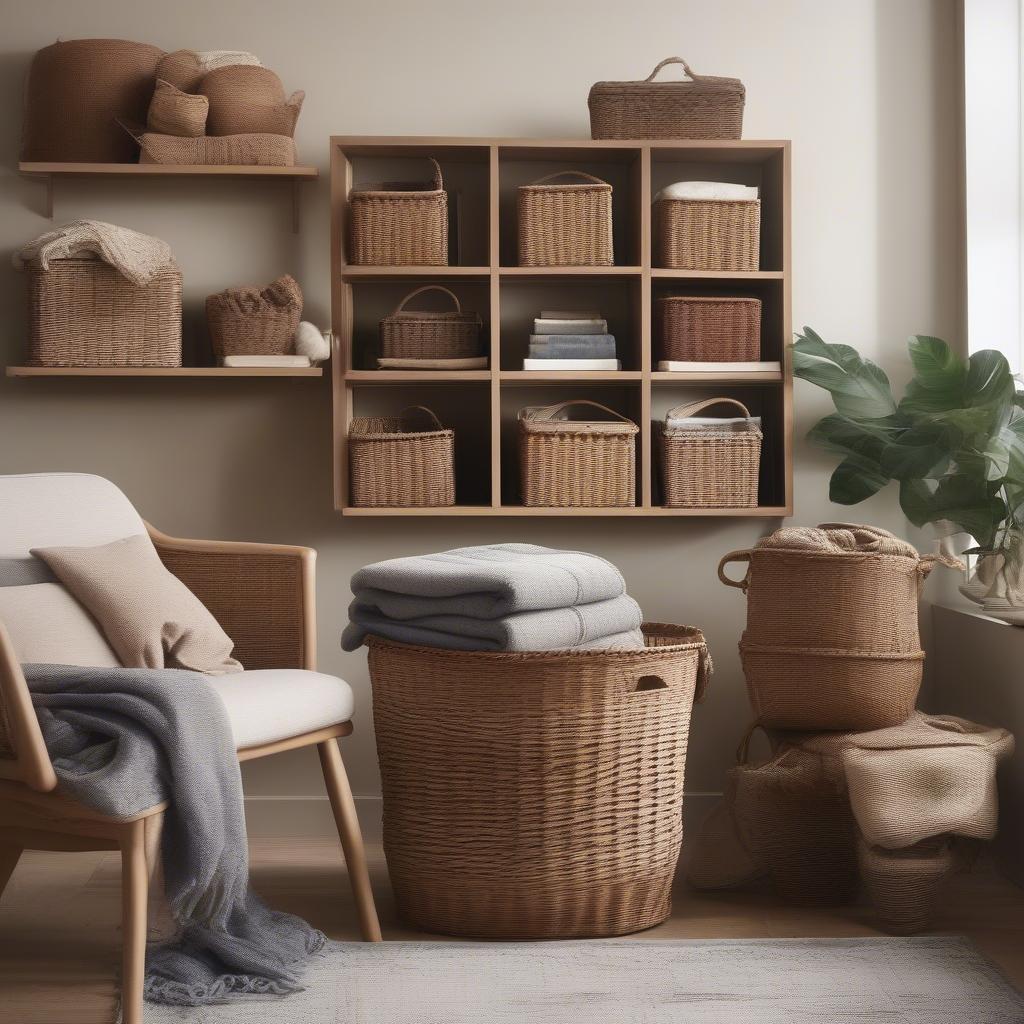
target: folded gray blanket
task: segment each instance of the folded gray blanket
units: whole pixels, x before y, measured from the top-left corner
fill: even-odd
[[[531,335],[529,343],[528,354],[530,358],[616,358],[616,342],[614,336],[607,334],[599,335],[549,335],[545,336]]]
[[[184,1005],[208,1004],[241,993],[287,993],[299,988],[300,963],[325,945],[324,935],[299,918],[269,910],[249,888],[247,840],[240,773],[229,720],[221,699],[202,674],[182,670],[118,669],[29,664],[23,668],[62,793],[115,818],[130,818],[165,800],[170,800],[162,832],[162,854],[167,897],[181,932],[175,941],[147,953],[145,995],[150,1001]]]

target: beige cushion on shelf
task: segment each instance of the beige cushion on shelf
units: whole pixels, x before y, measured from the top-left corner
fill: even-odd
[[[158,79],[148,112],[147,131],[182,137],[199,137],[205,134],[209,103],[205,96],[187,94],[166,81]]]
[[[183,49],[163,54],[156,68],[157,78],[164,80],[183,92],[190,93],[196,92],[207,70],[202,65],[197,54],[191,50]]]
[[[233,642],[195,595],[165,568],[148,536],[130,536],[99,547],[68,547],[34,548],[31,553],[44,560],[63,584],[95,617],[124,667],[171,668],[189,669],[214,675],[241,671],[242,667],[231,655]]]

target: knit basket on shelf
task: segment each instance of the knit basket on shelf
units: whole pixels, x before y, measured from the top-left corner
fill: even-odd
[[[733,200],[687,199],[663,198],[654,203],[655,265],[662,268],[705,271],[749,272],[759,270],[760,248],[760,199]]]
[[[655,312],[659,359],[686,362],[751,362],[760,360],[761,300],[756,298],[717,296],[698,297],[673,295],[658,297],[655,301]]]
[[[350,478],[350,504],[359,507],[417,507],[450,506],[455,503],[454,476],[454,430],[444,428],[432,410],[417,406],[405,410],[397,417],[355,417],[349,428],[348,447]]]
[[[598,82],[591,87],[589,101],[592,139],[737,139],[741,138],[745,91],[743,84],[738,79],[695,74],[681,57],[671,57],[660,62],[644,81]],[[669,64],[681,64],[690,81],[653,81],[659,71]]]
[[[294,352],[294,342],[303,306],[303,295],[297,282],[289,275],[285,275],[261,289],[249,287],[232,288],[208,297],[206,301],[206,314],[214,355],[218,358],[235,355],[279,355]]]
[[[670,914],[672,883],[682,839],[681,807],[691,706],[702,698],[711,664],[703,637],[698,629],[645,623],[646,649],[510,653],[443,650],[398,644],[374,636],[368,640],[375,729],[382,777],[384,850],[400,916],[426,931],[489,938],[559,938],[619,935],[655,926]]]
[[[448,206],[440,166],[434,158],[429,158],[435,176],[431,183],[412,183],[394,182],[353,188],[349,196],[350,242],[350,262],[354,264],[386,266],[399,265],[448,265]]]
[[[592,401],[570,401],[547,407],[522,409],[519,414],[520,462],[522,501],[525,506],[562,507],[602,507],[635,505],[635,454],[637,425],[613,410]],[[583,421],[564,418],[570,408],[585,406],[600,411],[613,419]]]
[[[382,355],[386,358],[421,359],[454,359],[474,357],[480,355],[480,342],[481,316],[475,312],[463,311],[458,297],[447,288],[437,285],[428,285],[416,289],[405,296],[393,312],[382,319],[380,325]],[[431,311],[409,310],[406,305],[415,297],[431,291],[440,292],[449,297],[456,309],[445,311]]]
[[[37,261],[25,264],[28,281],[29,364],[39,366],[151,366],[176,367],[182,364],[182,276],[174,263],[160,270],[146,286],[136,286],[105,261],[91,258],[52,259],[45,271]]]
[[[613,264],[612,207],[612,186],[601,179],[579,171],[565,171],[542,178],[536,182],[518,187],[518,254],[520,266],[609,266]],[[553,179],[573,176],[583,181],[552,183]]]
[[[758,505],[758,484],[762,442],[762,432],[753,421],[746,406],[731,398],[713,398],[675,407],[666,414],[666,421],[660,430],[660,446],[663,499],[665,507],[716,508],[750,508]],[[713,424],[694,423],[685,427],[671,427],[670,420],[694,416],[703,409],[720,404],[735,406],[746,419],[746,424],[730,424],[717,427]]]

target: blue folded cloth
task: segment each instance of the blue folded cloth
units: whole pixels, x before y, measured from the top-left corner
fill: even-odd
[[[616,358],[616,345],[615,336],[608,334],[580,335],[565,335],[531,335],[529,345],[529,358]]]

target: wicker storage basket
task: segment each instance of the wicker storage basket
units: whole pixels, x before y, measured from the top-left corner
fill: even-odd
[[[762,439],[762,432],[751,420],[747,406],[731,398],[712,398],[673,408],[666,414],[666,423],[660,432],[660,449],[664,506],[670,507],[715,508],[741,508],[756,507],[758,503],[758,484]],[[723,403],[735,406],[747,417],[746,429],[734,431],[702,426],[690,428],[669,428],[667,421],[674,417],[692,416],[705,408]]]
[[[601,179],[579,171],[566,171],[551,175],[518,189],[518,249],[520,266],[609,266],[613,264],[612,213],[612,186]],[[580,182],[551,184],[552,179],[573,175],[584,180]]]
[[[147,286],[135,286],[110,265],[98,259],[70,258],[52,260],[47,271],[35,262],[27,264],[29,299],[29,364],[40,366],[180,366],[182,361],[181,321],[182,277],[174,264],[159,272]]]
[[[523,409],[519,412],[521,489],[523,504],[527,506],[564,507],[589,506],[635,506],[635,438],[639,428],[636,424],[607,407],[591,401],[571,401],[548,407]],[[614,420],[583,421],[556,418],[573,406],[588,406],[610,415]]]
[[[654,203],[655,262],[658,267],[674,269],[743,272],[759,270],[760,248],[760,200],[698,200],[665,198]]]
[[[451,506],[455,503],[454,480],[454,430],[443,429],[435,413],[424,407],[410,407],[397,417],[355,417],[350,426],[348,444],[350,476],[350,504],[362,507],[402,507]],[[426,430],[415,425],[411,412],[422,412],[431,422]]]
[[[440,167],[436,160],[429,158],[434,171],[433,183],[389,183],[352,189],[349,199],[351,263],[383,266],[396,265],[448,265],[448,206]]]
[[[760,359],[761,299],[715,296],[705,297],[683,296],[664,296],[657,299],[655,305],[659,358],[672,361],[733,362],[756,361]]]
[[[206,298],[206,314],[214,355],[218,358],[231,355],[278,355],[294,352],[294,342],[303,306],[303,297],[300,286],[290,275],[284,275],[262,289],[249,287],[231,288]]]
[[[386,358],[456,359],[474,357],[480,355],[480,341],[481,317],[476,312],[463,312],[459,298],[447,288],[437,285],[428,285],[416,289],[407,295],[392,313],[382,319],[380,325],[382,355]],[[440,292],[450,297],[455,306],[455,311],[411,311],[406,308],[410,300],[417,296],[430,291]]]
[[[148,132],[139,135],[140,163],[149,163],[182,165],[295,166],[295,149],[293,140],[289,137],[263,134],[249,134],[217,137],[203,136],[193,138],[172,136]]]
[[[738,79],[697,75],[681,57],[671,57],[658,64],[646,80],[640,81],[594,83],[588,99],[592,139],[737,139],[741,138],[745,88]],[[654,82],[657,73],[668,64],[680,64],[690,80],[679,82]]]
[[[418,928],[448,934],[494,938],[550,938],[616,935],[653,927],[670,913],[672,880],[682,840],[680,812],[691,705],[702,697],[711,663],[698,629],[647,623],[645,650],[514,653],[464,652],[400,645],[372,636],[368,641],[375,727],[383,786],[384,847],[399,913]]]

